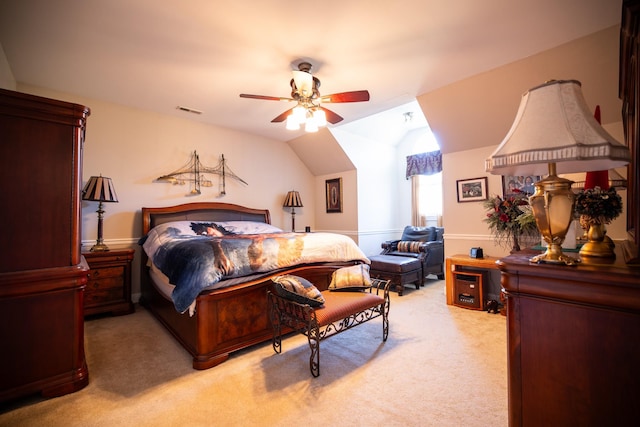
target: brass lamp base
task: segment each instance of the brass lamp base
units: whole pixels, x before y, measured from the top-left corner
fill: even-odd
[[[108,247],[103,241],[103,217],[104,211],[102,207],[102,202],[100,202],[97,212],[98,214],[98,237],[96,243],[90,250],[92,252],[102,252],[109,251]]]
[[[611,245],[606,242],[602,241],[598,242],[589,241],[583,245],[579,252],[580,256],[583,257],[611,258],[615,258],[615,253]]]
[[[556,163],[549,163],[549,176],[535,183],[535,193],[528,199],[539,231],[547,244],[547,249],[545,253],[531,258],[530,262],[541,263],[539,262],[559,264],[574,265],[580,261],[562,253],[562,246],[573,218],[573,208],[575,197],[571,189],[573,181],[556,176]]]
[[[589,228],[588,235],[589,240],[585,243],[583,245],[579,252],[581,257],[590,258],[615,258],[615,254],[614,249],[615,245],[611,239],[606,234],[606,230],[604,224],[591,224]]]
[[[528,261],[535,263],[549,263],[556,264],[573,265],[579,262],[579,260],[570,256],[564,254],[562,251],[561,245],[553,244],[548,246],[546,251],[542,254],[533,257]]]
[[[90,248],[91,253],[92,252],[105,252],[110,250],[107,245],[103,244],[97,244]]]

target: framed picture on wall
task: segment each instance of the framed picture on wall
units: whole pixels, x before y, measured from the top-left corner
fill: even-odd
[[[457,196],[458,202],[470,202],[486,200],[488,198],[487,183],[487,177],[480,177],[471,179],[457,180]]]
[[[514,195],[517,191],[532,195],[535,191],[534,183],[538,182],[542,177],[540,176],[502,176],[503,192],[503,197],[508,197]]]
[[[331,213],[342,212],[342,178],[336,178],[334,179],[326,180],[326,212]]]

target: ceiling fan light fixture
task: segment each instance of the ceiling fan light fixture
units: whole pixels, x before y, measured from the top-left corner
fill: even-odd
[[[287,117],[286,122],[286,129],[289,130],[295,131],[300,129],[300,124],[299,122],[294,115],[295,114],[291,114]]]
[[[305,97],[310,97],[313,93],[313,78],[311,74],[307,72],[293,70],[293,77],[296,88],[299,95]]]
[[[311,118],[307,120],[305,124],[305,131],[309,133],[319,132],[318,131],[318,126],[314,119],[312,118]]]
[[[239,97],[254,99],[276,101],[291,101],[296,102],[297,106],[278,115],[270,122],[280,123],[286,120],[286,128],[290,130],[296,130],[304,124],[311,132],[315,132],[319,126],[326,126],[328,122],[334,125],[344,119],[332,110],[320,106],[320,102],[333,103],[348,103],[369,101],[370,97],[368,90],[362,90],[336,93],[322,97],[319,91],[320,81],[310,73],[311,67],[310,62],[301,62],[298,66],[298,70],[292,70],[293,76],[290,80],[291,94],[290,98],[271,96],[246,94],[242,93]],[[306,126],[309,121],[314,122]]]
[[[295,107],[294,107],[291,114],[296,120],[299,124],[301,124],[305,122],[307,115],[307,110],[304,106],[300,105],[299,105]]]
[[[326,126],[327,122],[326,117],[326,115],[324,111],[320,109],[316,109],[313,113],[313,118],[317,126]]]

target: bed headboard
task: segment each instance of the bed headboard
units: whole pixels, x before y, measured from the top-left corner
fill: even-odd
[[[268,209],[255,209],[233,204],[212,202],[202,202],[183,204],[169,207],[147,208],[142,208],[143,229],[142,231],[144,236],[153,227],[160,224],[173,221],[191,220],[198,221],[236,221],[240,220],[262,222],[270,224],[270,214]]]

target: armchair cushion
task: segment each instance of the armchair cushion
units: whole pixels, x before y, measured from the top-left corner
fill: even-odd
[[[435,241],[437,236],[436,227],[425,227],[407,226],[404,230],[400,241]]]

